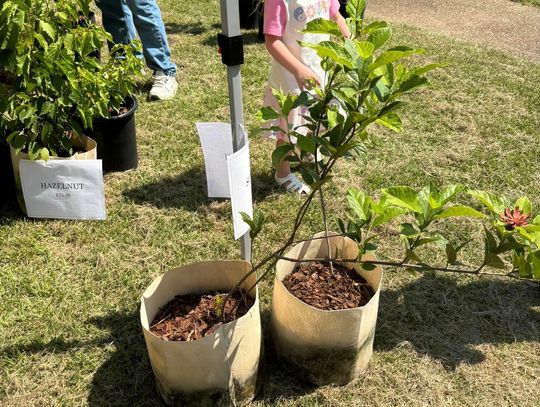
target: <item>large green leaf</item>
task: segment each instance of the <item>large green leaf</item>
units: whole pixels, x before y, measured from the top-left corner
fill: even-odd
[[[380,67],[397,61],[404,58],[408,57],[416,53],[423,52],[420,50],[408,50],[404,51],[398,50],[389,50],[380,55],[373,63],[369,65],[368,70],[371,72]]]
[[[319,19],[312,20],[306,23],[306,26],[302,32],[306,33],[325,34],[340,36],[342,35],[340,30],[336,22],[329,20],[318,18]]]
[[[491,212],[496,215],[502,214],[507,206],[504,201],[504,199],[497,196],[491,193],[479,190],[469,190],[468,193],[473,197],[483,203],[486,208]]]
[[[520,198],[515,202],[514,207],[518,207],[521,211],[529,215],[532,211],[532,206],[531,202],[528,197],[524,196]]]
[[[350,18],[354,21],[358,21],[362,19],[363,19],[364,9],[365,11],[366,5],[366,0],[349,0],[346,6],[346,11]]]
[[[402,124],[400,116],[398,115],[394,112],[390,112],[384,116],[377,119],[376,122],[392,130],[397,132],[401,132],[402,128]]]
[[[351,68],[353,67],[353,64],[344,48],[339,44],[334,42],[328,41],[323,41],[319,43],[312,43],[301,41],[299,41],[300,45],[304,47],[312,48],[317,53],[320,58],[329,58],[338,64]]]
[[[366,59],[370,57],[373,53],[376,47],[375,46],[372,42],[366,41],[357,41],[355,45],[360,56],[364,59]]]
[[[356,215],[359,220],[364,221],[368,220],[371,216],[370,209],[370,198],[365,195],[362,191],[355,189],[350,188],[347,193],[347,198],[349,205]]]
[[[257,115],[260,121],[265,121],[278,119],[280,116],[278,112],[276,112],[274,108],[269,106],[264,106],[266,107],[262,107],[258,112]]]
[[[383,190],[387,203],[393,205],[404,208],[417,213],[422,213],[423,211],[421,206],[418,200],[417,193],[415,190],[407,186],[397,186],[399,187],[394,187]]]
[[[278,168],[277,167],[280,163],[284,161],[285,157],[291,152],[293,147],[290,143],[286,143],[277,147],[272,154],[272,164],[274,168]]]
[[[390,39],[392,35],[392,31],[390,27],[384,27],[382,28],[377,30],[371,33],[368,37],[367,41],[368,41],[373,44],[375,49],[379,48],[383,45]]]

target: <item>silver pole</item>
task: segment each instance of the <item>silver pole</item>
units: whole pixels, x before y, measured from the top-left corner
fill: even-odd
[[[227,66],[227,72],[229,96],[229,101],[231,121],[231,127],[233,139],[233,151],[237,151],[243,147],[246,143],[246,136],[243,129],[244,119],[243,114],[242,91],[240,65],[234,66]],[[232,37],[241,35],[239,18],[239,7],[238,0],[221,0],[221,8],[222,32],[226,37]],[[251,261],[251,240],[248,232],[240,238],[241,259]]]

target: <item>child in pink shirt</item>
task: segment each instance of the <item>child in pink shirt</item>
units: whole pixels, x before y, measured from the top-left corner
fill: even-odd
[[[326,81],[325,74],[320,65],[321,60],[313,49],[299,46],[298,40],[314,43],[327,40],[329,35],[319,34],[305,34],[301,32],[305,27],[306,23],[317,18],[332,19],[337,23],[344,36],[350,36],[349,30],[344,19],[339,13],[340,4],[338,0],[264,0],[264,23],[265,45],[272,58],[268,89],[265,95],[265,105],[277,108],[277,102],[271,92],[271,88],[280,89],[286,94],[298,94],[309,86],[311,80],[324,87]],[[300,181],[291,171],[289,161],[283,161],[276,169],[275,180],[278,185],[291,192],[310,193],[309,187]],[[306,113],[295,109],[289,116],[288,120],[295,127],[303,124],[301,115]],[[278,132],[276,146],[283,144],[287,140],[285,134]],[[287,127],[284,119],[278,125],[283,129]]]

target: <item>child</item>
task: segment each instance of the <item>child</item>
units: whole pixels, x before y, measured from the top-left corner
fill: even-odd
[[[323,86],[325,81],[324,72],[320,65],[321,60],[313,49],[301,47],[298,43],[299,40],[313,43],[328,40],[328,36],[321,34],[305,34],[301,32],[305,27],[306,23],[317,18],[332,19],[337,23],[344,36],[350,36],[349,30],[344,19],[339,13],[340,4],[338,0],[264,0],[264,30],[266,47],[272,58],[268,89],[265,96],[265,104],[277,108],[277,102],[271,92],[272,88],[281,89],[284,93],[297,94],[308,88],[311,80]],[[276,167],[275,180],[278,185],[288,191],[308,194],[311,190],[291,172],[289,161],[284,161]],[[289,114],[289,121],[295,128],[303,124],[301,113],[296,109]],[[281,132],[277,133],[276,147],[288,140],[285,134]],[[278,124],[283,130],[287,127],[284,119]]]

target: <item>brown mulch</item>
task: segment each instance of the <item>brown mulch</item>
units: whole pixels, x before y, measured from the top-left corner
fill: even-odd
[[[181,295],[177,296],[160,309],[150,327],[150,331],[162,339],[168,341],[190,341],[200,339],[213,332],[224,323],[230,322],[245,315],[254,303],[252,298],[244,294],[247,301],[247,305],[242,298],[242,294],[236,292],[227,302],[224,312],[225,318],[223,319],[218,315],[221,309],[221,305],[228,292],[212,292],[210,293]],[[221,297],[216,305],[217,296]]]
[[[323,310],[336,310],[354,308],[365,305],[374,296],[374,291],[364,278],[357,274],[355,270],[350,270],[338,264],[333,264],[333,274],[328,263],[314,262],[300,266],[293,272],[284,278],[283,283],[290,293],[304,302],[310,305]]]

